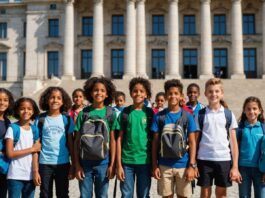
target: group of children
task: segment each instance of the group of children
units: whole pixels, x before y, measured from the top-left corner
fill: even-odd
[[[232,185],[232,181],[239,183],[239,197],[251,197],[251,187],[253,182],[255,197],[260,198],[265,197],[265,174],[260,170],[260,166],[261,148],[265,138],[263,109],[260,100],[256,97],[250,97],[245,100],[240,118],[238,122],[223,100],[224,92],[221,80],[217,78],[209,79],[205,85],[205,93],[208,103],[206,107],[197,101],[200,95],[200,87],[193,83],[188,86],[187,93],[189,100],[185,103],[182,83],[176,79],[165,81],[164,90],[156,95],[156,106],[151,108],[144,104],[151,98],[151,83],[146,79],[138,77],[132,79],[129,84],[129,90],[133,103],[125,108],[125,93],[117,91],[112,81],[104,77],[92,77],[85,82],[84,89],[78,89],[74,91],[72,97],[74,106],[65,90],[59,87],[49,87],[40,95],[39,106],[43,113],[39,111],[37,104],[32,99],[23,97],[14,102],[13,95],[7,90],[0,87],[0,197],[7,197],[7,192],[10,198],[24,197],[34,198],[35,186],[40,186],[40,197],[45,198],[53,197],[53,179],[56,187],[56,196],[64,198],[69,197],[69,179],[78,178],[81,197],[92,197],[94,192],[96,197],[108,197],[108,190],[109,180],[116,176],[120,181],[120,189],[123,198],[133,198],[135,179],[137,198],[150,197],[151,176],[158,180],[158,195],[165,197],[173,197],[175,192],[180,197],[191,197],[192,193],[191,182],[197,179],[197,185],[201,187],[201,197],[206,198],[211,197],[211,188],[213,181],[216,186],[215,197],[226,197],[226,188]],[[9,119],[11,115],[19,121],[11,123]],[[85,97],[90,105],[84,105]],[[111,108],[113,100],[117,106]]]

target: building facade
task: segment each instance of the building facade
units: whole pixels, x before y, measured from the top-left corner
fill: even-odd
[[[196,78],[203,79],[215,76],[234,79],[255,78],[265,78],[265,0],[0,0],[0,79],[3,85],[18,84],[22,86],[24,90],[37,90],[42,86],[42,82],[55,77],[64,80],[86,79],[91,76],[102,75],[116,79],[130,78],[134,76],[143,76],[152,79],[159,79],[180,78],[185,79]]]

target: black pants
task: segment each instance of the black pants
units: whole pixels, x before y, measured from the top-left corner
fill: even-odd
[[[7,181],[6,176],[8,175],[2,174],[0,172],[0,198],[6,198],[7,196]]]
[[[40,194],[40,198],[49,198],[53,197],[53,180],[55,180],[56,197],[59,198],[69,198],[69,183],[68,176],[70,165],[68,164],[54,165],[50,165],[40,164],[39,167],[39,171],[41,178]]]

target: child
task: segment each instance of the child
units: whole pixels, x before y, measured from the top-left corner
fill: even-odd
[[[255,198],[261,198],[265,197],[265,185],[262,181],[262,174],[258,168],[258,163],[260,155],[260,151],[261,141],[265,131],[263,131],[264,126],[264,119],[263,110],[260,99],[256,97],[248,97],[245,101],[243,107],[243,111],[240,118],[239,127],[237,131],[237,135],[239,143],[239,170],[242,176],[242,182],[239,186],[239,197],[251,197],[251,187],[253,182]]]
[[[5,136],[6,142],[6,154],[11,160],[7,176],[8,190],[8,197],[11,198],[25,197],[26,198],[34,198],[35,186],[32,177],[33,168],[32,163],[32,158],[36,158],[41,148],[41,145],[39,141],[39,136],[38,132],[37,127],[33,126],[30,122],[35,119],[39,112],[39,110],[36,104],[32,99],[28,98],[21,98],[16,101],[14,108],[14,117],[19,121],[10,125]]]
[[[108,197],[108,189],[109,179],[113,179],[115,172],[115,168],[114,164],[115,160],[116,142],[114,136],[114,127],[116,124],[116,115],[112,108],[108,105],[112,104],[113,99],[113,95],[115,92],[115,87],[111,80],[104,77],[92,77],[86,81],[84,86],[85,96],[92,105],[84,108],[79,114],[77,120],[75,128],[76,133],[75,146],[76,177],[79,181],[79,185],[81,198],[93,197],[93,185],[94,183],[96,197]]]
[[[173,197],[175,189],[178,197],[190,197],[192,193],[191,183],[197,175],[196,152],[196,138],[195,140],[196,125],[193,116],[180,107],[180,103],[183,97],[183,84],[178,80],[175,79],[166,81],[164,86],[167,102],[168,100],[168,108],[167,108],[155,115],[151,129],[153,131],[152,154],[153,175],[155,179],[158,179],[158,194],[164,197]],[[182,134],[180,137],[172,133],[167,133],[168,127],[168,131],[175,132],[180,128],[182,129],[177,132]],[[171,144],[167,144],[167,140],[177,140]],[[179,147],[176,146],[181,144],[185,146]],[[187,145],[189,145],[189,150],[187,150]],[[158,155],[160,159],[156,159]],[[178,154],[180,150],[181,155]]]
[[[116,91],[114,98],[116,106],[114,108],[115,113],[116,111],[117,118],[123,109],[124,109],[125,105],[124,107],[125,103],[125,99],[126,97],[124,93],[120,91]]]
[[[155,98],[156,106],[153,108],[152,108],[154,112],[154,114],[158,113],[158,112],[163,110],[164,109],[165,99],[165,94],[164,92],[161,92],[157,93],[157,94]]]
[[[149,81],[143,78],[138,77],[132,79],[129,84],[130,95],[133,101],[133,105],[127,106],[122,112],[119,117],[119,121],[117,126],[117,130],[120,130],[119,135],[117,141],[117,176],[119,180],[121,180],[120,186],[122,195],[122,197],[133,197],[134,190],[135,176],[137,181],[136,186],[137,197],[149,197],[149,192],[151,184],[151,141],[150,126],[152,121],[153,113],[152,109],[144,105],[144,100],[151,97],[151,86]]]
[[[193,115],[195,116],[198,115],[199,110],[204,108],[204,104],[203,106],[198,100],[198,99],[200,95],[200,89],[199,85],[195,83],[191,83],[191,85],[190,83],[187,89],[187,95],[189,99],[189,100],[186,105],[193,111]]]
[[[197,118],[196,116],[197,125],[200,131],[199,144],[197,159],[200,176],[197,185],[201,186],[201,197],[211,197],[211,187],[213,183],[213,180],[215,180],[216,189],[215,193],[217,197],[226,197],[226,188],[231,186],[233,181],[240,182],[241,178],[238,168],[238,148],[235,129],[237,128],[237,123],[234,114],[228,109],[226,104],[223,100],[224,94],[223,85],[220,79],[212,78],[207,81],[205,85],[205,95],[209,103],[207,107],[199,111]]]
[[[0,187],[1,185],[0,192],[0,196],[1,198],[5,198],[7,195],[7,183],[6,176],[8,169],[9,163],[7,158],[5,154],[5,144],[4,139],[9,123],[10,125],[10,121],[8,118],[12,113],[14,102],[13,96],[11,92],[4,88],[0,88]]]
[[[72,135],[74,127],[73,120],[66,114],[71,107],[71,99],[62,87],[48,87],[41,95],[39,102],[39,105],[42,110],[47,112],[40,115],[36,122],[39,130],[42,147],[39,157],[39,169],[37,165],[34,174],[34,182],[36,185],[40,185],[40,197],[48,198],[53,196],[53,180],[55,180],[56,194],[57,197],[68,197],[69,182],[68,177],[71,179],[73,174],[73,165],[70,169],[69,156],[69,152],[71,157],[71,162],[74,163],[73,150],[73,142]]]
[[[74,120],[75,123],[76,121],[76,119],[79,113],[84,107],[85,106],[84,103],[84,91],[82,89],[78,88],[79,89],[75,89],[72,94],[72,99],[74,104],[71,109],[69,113],[70,117]]]

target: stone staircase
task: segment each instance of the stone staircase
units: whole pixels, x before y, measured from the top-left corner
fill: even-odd
[[[242,108],[243,103],[246,97],[251,96],[256,96],[260,98],[265,109],[265,80],[259,79],[237,80],[228,79],[223,81],[224,87],[224,98],[228,105],[230,109],[232,109],[237,118],[241,114]],[[65,81],[57,80],[48,81],[44,82],[44,88],[36,93],[32,97],[38,102],[40,94],[43,90],[50,86],[61,86],[71,95],[72,91],[77,88],[82,88],[86,80]],[[206,80],[198,80],[200,79],[188,80],[184,79],[180,81],[184,84],[184,91],[185,95],[187,86],[191,83],[197,83],[201,88],[201,95],[200,100],[203,104],[207,104],[207,101],[204,95],[204,87]],[[130,104],[132,101],[129,94],[129,90],[128,86],[129,84],[129,80],[112,80],[116,86],[117,90],[125,92],[126,96],[127,104]],[[157,92],[164,91],[163,87],[165,80],[150,80],[152,87],[152,101],[154,101],[154,98]]]

